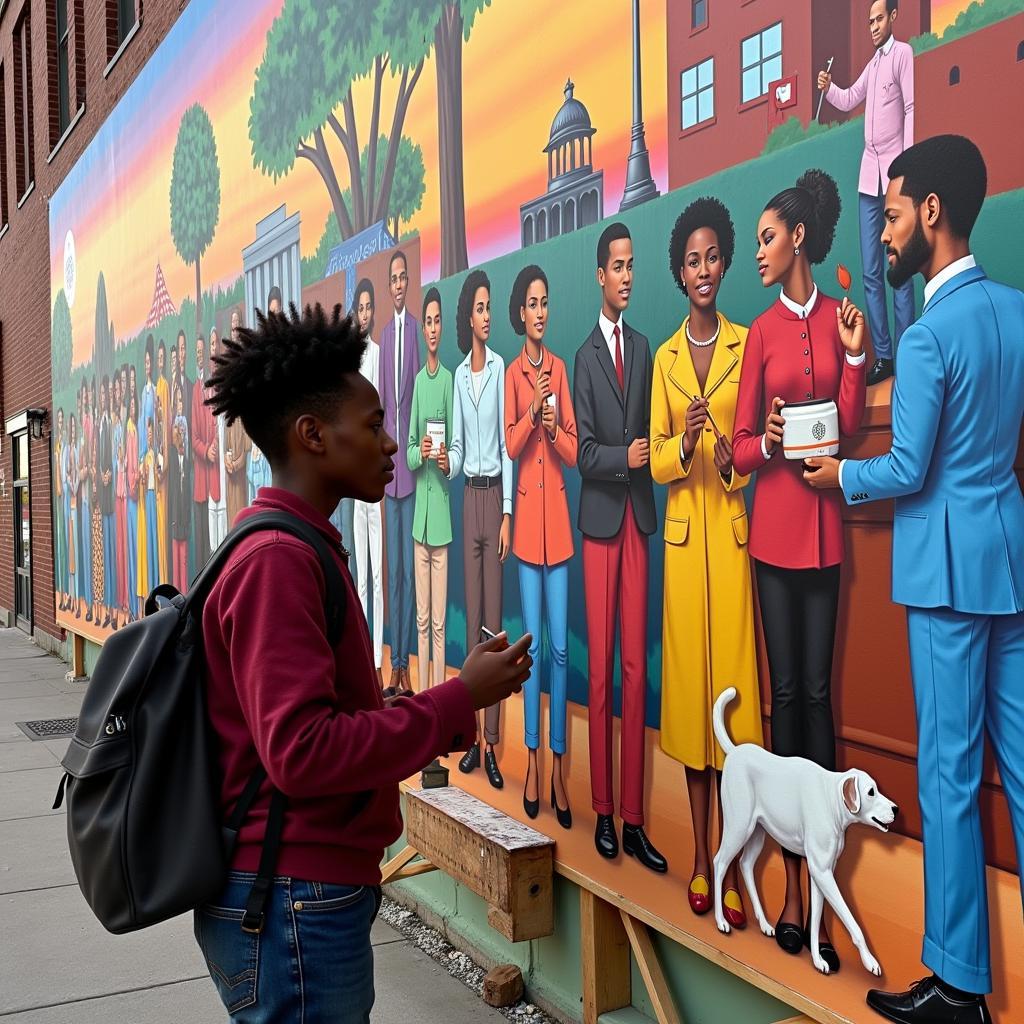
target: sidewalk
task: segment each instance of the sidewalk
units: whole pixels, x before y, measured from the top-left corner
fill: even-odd
[[[0,927],[4,936],[0,956],[0,1021],[21,1024],[107,1024],[110,1020],[138,1024],[203,1024],[227,1020],[192,935],[191,917],[185,917],[130,935],[110,936],[93,917],[76,884],[67,849],[64,812],[49,810],[62,772],[58,764],[69,742],[65,739],[31,742],[15,722],[78,715],[83,686],[65,681],[66,665],[44,653],[19,631],[0,628]],[[377,1000],[374,1024],[498,1022],[505,1019],[390,927],[379,920],[374,930]]]

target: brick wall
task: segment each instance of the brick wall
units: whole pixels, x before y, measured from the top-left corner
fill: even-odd
[[[86,110],[51,160],[50,104],[56,79],[50,72],[46,11],[53,0],[13,0],[0,6],[0,64],[4,68],[7,136],[0,141],[6,152],[8,229],[0,239],[0,416],[10,418],[31,407],[51,408],[49,240],[48,201],[175,20],[188,0],[147,0],[139,28],[105,78],[108,61],[108,10],[113,10],[116,24],[116,0],[67,0],[72,27],[71,78],[71,117],[84,99]],[[50,513],[50,431],[53,425],[48,419],[45,438],[30,444],[33,608],[35,629],[58,639],[62,632],[54,623],[52,532]],[[16,180],[16,105],[14,101],[14,29],[26,10],[31,16],[35,186],[19,210]],[[3,436],[0,459],[6,486],[0,494],[0,608],[14,610],[13,467],[10,440]]]

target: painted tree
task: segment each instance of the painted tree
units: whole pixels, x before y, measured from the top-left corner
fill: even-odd
[[[421,147],[403,136],[399,145],[389,211],[392,226],[391,233],[396,240],[400,240],[400,222],[409,220],[421,207],[426,188],[425,181],[425,166]]]
[[[441,0],[435,4],[439,9],[434,29],[434,47],[438,103],[438,128],[441,228],[441,255],[440,274],[444,277],[466,269],[468,265],[465,213],[463,164],[462,63],[463,42],[468,39],[477,15],[491,0]]]
[[[114,355],[114,340],[113,325],[109,318],[108,302],[104,274],[100,272],[97,279],[97,287],[95,311],[93,356],[92,361],[95,373],[99,377],[112,372]]]
[[[53,307],[51,323],[51,349],[53,390],[55,394],[61,394],[71,383],[71,371],[73,356],[73,343],[72,324],[69,307],[64,289],[60,289],[57,295]]]
[[[170,201],[171,233],[177,252],[186,264],[194,264],[196,277],[196,334],[202,330],[200,315],[202,307],[201,274],[201,258],[212,242],[219,218],[220,196],[220,174],[216,143],[210,118],[202,106],[193,103],[183,114],[173,155]]]

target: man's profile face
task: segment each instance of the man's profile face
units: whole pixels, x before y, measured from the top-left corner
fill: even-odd
[[[405,258],[399,257],[392,260],[389,273],[389,289],[392,296],[396,312],[401,312],[404,307],[408,283],[408,276]]]
[[[623,238],[612,241],[608,258],[605,266],[597,269],[597,280],[602,289],[605,302],[609,308],[622,313],[628,306],[632,287],[633,269],[633,252],[631,239]]]
[[[916,206],[911,198],[901,193],[904,177],[891,180],[886,192],[881,241],[886,249],[888,265],[887,277],[892,287],[897,288],[909,281],[916,274],[921,272],[932,256],[932,246],[925,232],[923,223],[924,205]]]

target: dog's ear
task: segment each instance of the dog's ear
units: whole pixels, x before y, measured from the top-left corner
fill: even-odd
[[[861,804],[861,799],[856,777],[855,775],[850,775],[845,780],[842,787],[844,803],[851,814],[855,815],[859,812]]]

